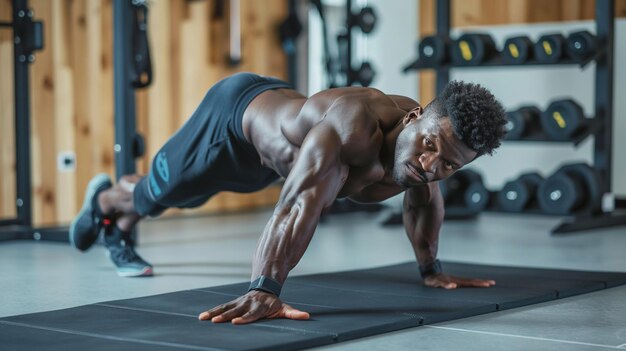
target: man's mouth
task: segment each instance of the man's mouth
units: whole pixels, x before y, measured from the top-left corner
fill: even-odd
[[[424,174],[425,172],[420,169],[412,164],[408,163],[407,168],[409,169],[410,173],[412,173],[416,179],[423,183],[427,183],[428,181],[426,175]]]

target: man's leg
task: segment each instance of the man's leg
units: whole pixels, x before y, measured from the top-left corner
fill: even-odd
[[[132,232],[136,224],[142,217],[138,214],[133,201],[133,193],[135,186],[143,177],[136,174],[122,176],[117,184],[106,190],[99,193],[96,200],[100,211],[105,217],[110,218],[109,225],[104,227],[104,242],[106,247],[109,252],[109,257],[115,265],[118,275],[127,277],[150,276],[154,275],[152,266],[138,255],[134,248],[135,245],[132,238]]]
[[[136,224],[142,217],[136,211],[133,201],[133,191],[136,185],[143,177],[136,174],[122,176],[119,182],[112,187],[98,194],[97,202],[103,214],[111,216],[116,215],[115,221],[118,228],[125,232],[131,232]]]
[[[133,200],[133,192],[135,184],[143,177],[136,175],[123,176],[117,184],[113,185],[108,175],[104,174],[99,174],[91,180],[87,189],[83,206],[80,212],[70,226],[70,242],[81,251],[85,251],[91,247],[100,234],[104,234],[104,243],[115,266],[119,276],[149,276],[153,275],[152,266],[144,260],[135,252],[132,237],[132,230],[141,217],[136,211]]]

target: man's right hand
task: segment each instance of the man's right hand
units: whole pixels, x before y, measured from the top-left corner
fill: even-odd
[[[200,320],[210,320],[215,323],[226,322],[230,321],[234,324],[247,324],[261,319],[284,318],[298,320],[305,320],[309,319],[309,314],[296,309],[284,303],[275,295],[261,291],[254,290],[234,300],[216,307],[210,310],[203,312],[198,316]]]

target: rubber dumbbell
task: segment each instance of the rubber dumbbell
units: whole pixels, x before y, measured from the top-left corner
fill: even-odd
[[[554,140],[565,141],[572,140],[581,129],[585,126],[586,122],[582,107],[573,100],[569,99],[565,99],[561,100],[553,101],[546,110],[542,113],[541,122],[543,129],[548,136]]]
[[[570,34],[567,39],[567,52],[569,56],[573,59],[577,61],[581,61],[594,54],[598,48],[598,44],[597,39],[594,35],[587,31],[579,31]]]
[[[509,38],[505,41],[504,46],[502,52],[502,56],[505,62],[515,64],[519,64],[523,63],[527,61],[533,57],[533,44],[529,37],[525,36],[518,36]]]
[[[452,57],[455,64],[466,65],[477,65],[489,59],[493,54],[497,52],[493,38],[489,34],[473,33],[465,33],[455,41],[452,51]]]
[[[523,174],[516,179],[506,183],[497,195],[498,206],[503,210],[511,212],[521,212],[525,209],[529,208],[533,203],[535,198],[538,187],[543,183],[544,179],[540,174],[534,172]]]
[[[444,201],[447,206],[459,206],[465,208],[475,213],[481,212],[487,206],[489,199],[489,192],[485,187],[482,180],[482,176],[478,173],[472,170],[460,170],[455,173],[440,183],[440,187]]]
[[[507,112],[506,116],[507,122],[505,126],[506,132],[504,139],[509,140],[519,140],[528,135],[534,130],[539,129],[540,125],[541,112],[536,106],[524,106],[514,111]]]
[[[358,14],[353,14],[350,20],[350,26],[358,26],[364,34],[369,34],[374,30],[377,18],[376,14],[372,7],[367,6],[362,8]]]
[[[437,66],[446,62],[449,60],[449,49],[450,41],[448,37],[434,35],[436,36],[427,36],[421,40],[418,47],[420,60],[429,66]]]
[[[555,63],[559,62],[564,55],[565,51],[566,39],[562,34],[556,33],[558,34],[550,34],[541,36],[534,46],[534,54],[538,62],[543,63]]]
[[[539,205],[542,211],[547,214],[566,215],[572,214],[576,212],[599,212],[601,208],[601,197],[604,190],[600,176],[597,171],[587,164],[581,163],[565,165],[560,168],[544,182],[540,185],[537,191],[537,197]]]
[[[374,79],[376,74],[375,70],[370,63],[366,61],[361,64],[360,68],[352,72],[353,74],[352,81],[360,84],[361,86],[366,87],[370,85]]]

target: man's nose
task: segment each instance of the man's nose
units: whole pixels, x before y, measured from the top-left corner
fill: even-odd
[[[436,173],[437,159],[435,155],[427,154],[422,154],[419,159],[420,162],[424,171],[426,172],[435,174]]]

